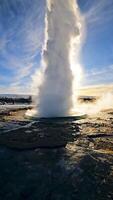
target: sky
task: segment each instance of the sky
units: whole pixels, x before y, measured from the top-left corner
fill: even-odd
[[[41,51],[44,39],[44,25],[45,7],[46,3],[45,0],[0,0],[0,93],[29,93],[31,85],[32,80],[32,76],[35,72],[40,66],[41,55]],[[113,84],[113,0],[78,0],[78,4],[80,8],[81,13],[83,16],[85,23],[85,35],[80,54],[82,69],[83,67],[83,78],[81,87],[88,86]]]

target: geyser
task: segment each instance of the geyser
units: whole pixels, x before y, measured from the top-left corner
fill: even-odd
[[[35,87],[37,86],[35,102],[36,105],[35,112],[30,111],[30,115],[34,114],[40,117],[57,117],[66,116],[70,115],[74,107],[77,96],[77,88],[80,77],[81,72],[79,62],[79,52],[81,44],[82,36],[82,20],[76,0],[47,0],[46,3],[45,29],[45,40],[42,52],[42,60],[40,69],[36,73],[33,80]],[[40,81],[38,80],[40,76]]]

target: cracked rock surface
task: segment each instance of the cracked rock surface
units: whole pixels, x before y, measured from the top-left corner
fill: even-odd
[[[84,119],[67,118],[50,120],[29,120],[24,118],[24,111],[13,112],[6,116],[1,115],[0,122],[0,200],[8,200],[12,199],[17,200],[67,200],[113,200],[113,110],[107,110],[92,116],[88,116]]]

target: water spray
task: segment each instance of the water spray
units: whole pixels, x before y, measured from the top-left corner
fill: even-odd
[[[79,63],[79,54],[81,45],[83,28],[83,24],[82,17],[80,14],[78,6],[76,0],[47,0],[46,3],[45,28],[45,40],[42,52],[41,68],[36,72],[37,76],[34,76],[34,84],[37,85],[37,88],[35,100],[35,110],[26,113],[29,115],[33,115],[41,117],[62,117],[71,115],[76,103],[77,97],[77,88],[80,81],[81,73],[81,67]]]

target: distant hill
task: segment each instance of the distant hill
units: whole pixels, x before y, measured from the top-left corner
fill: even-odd
[[[30,98],[28,97],[32,95],[17,94],[0,94],[0,99],[1,97],[4,98],[4,97],[11,98]]]
[[[32,97],[29,95],[17,95],[13,94],[15,95],[11,94],[0,94],[0,104],[3,105],[8,104],[12,105],[19,104],[31,104],[32,102]]]

